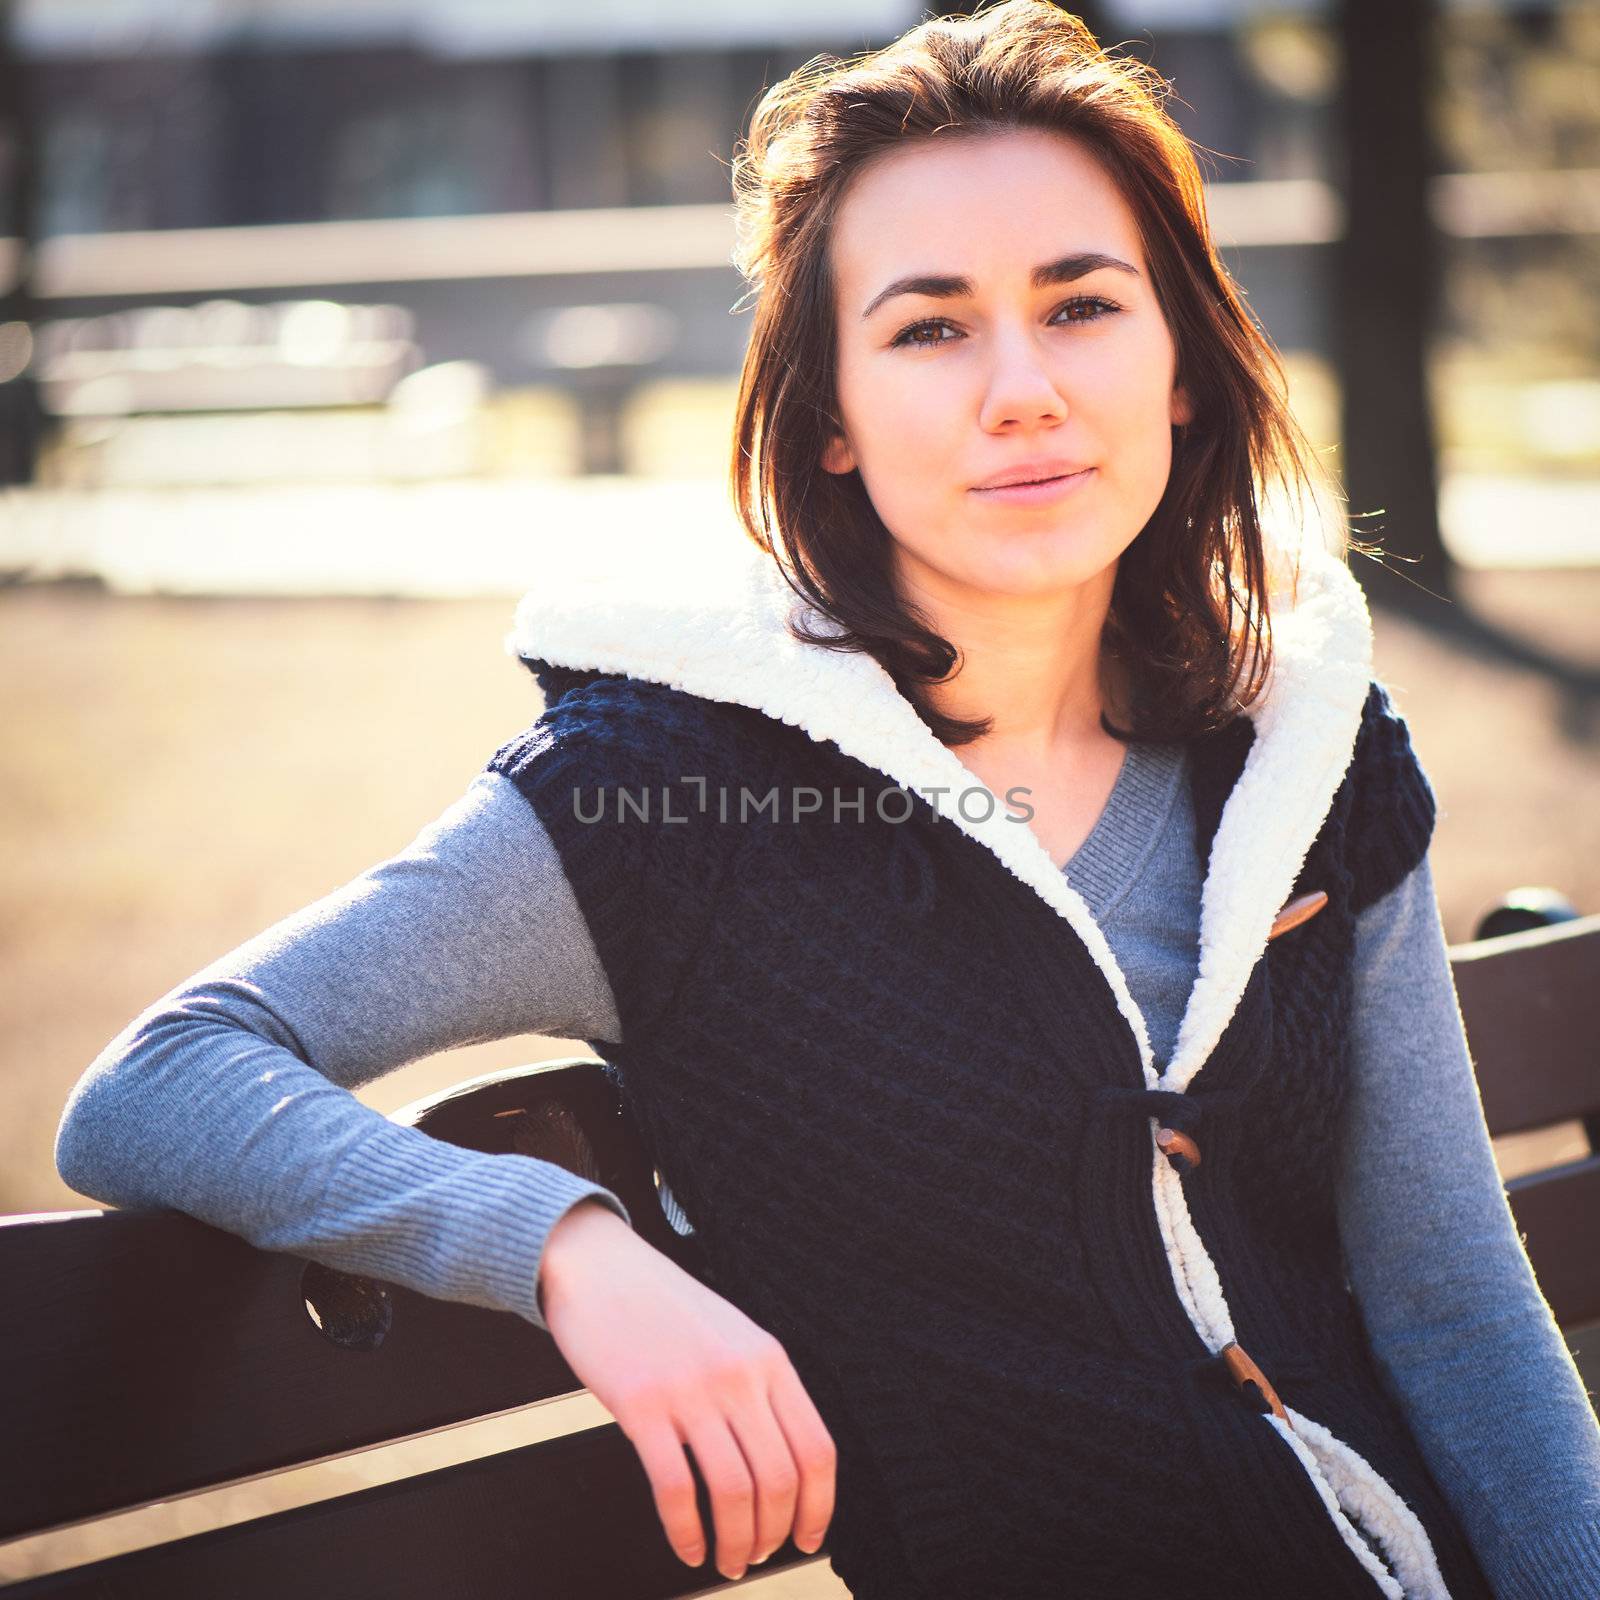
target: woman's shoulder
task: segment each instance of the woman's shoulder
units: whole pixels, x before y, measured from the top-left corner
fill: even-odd
[[[1411,744],[1409,725],[1396,703],[1391,686],[1384,678],[1374,676],[1370,679],[1362,711],[1356,747],[1357,754],[1368,760],[1406,761],[1415,759]]]
[[[1369,814],[1397,803],[1422,806],[1432,814],[1433,790],[1414,744],[1408,722],[1396,704],[1389,685],[1379,677],[1370,680],[1346,774],[1353,800]]]
[[[1385,680],[1371,678],[1341,791],[1342,804],[1335,802],[1345,837],[1345,855],[1354,879],[1353,911],[1359,912],[1398,885],[1427,854],[1438,811],[1436,796],[1411,737],[1410,728]]]
[[[532,662],[546,701],[536,718],[495,751],[487,767],[523,784],[544,774],[570,769],[594,778],[669,783],[711,770],[748,770],[765,765],[772,739],[771,719],[751,708],[698,695],[672,685],[619,672],[550,668]]]

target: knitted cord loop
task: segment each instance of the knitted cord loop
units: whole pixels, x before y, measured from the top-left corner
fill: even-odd
[[[1203,1122],[1212,1121],[1220,1113],[1232,1114],[1243,1099],[1242,1091],[1233,1088],[1188,1092],[1123,1085],[1098,1085],[1093,1091],[1094,1101],[1106,1111],[1141,1117],[1155,1117],[1164,1125],[1193,1135],[1198,1133]]]

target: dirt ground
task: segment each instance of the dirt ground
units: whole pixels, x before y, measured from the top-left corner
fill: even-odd
[[[55,1176],[50,1141],[68,1088],[109,1039],[145,1005],[200,966],[399,849],[461,793],[496,748],[538,712],[534,683],[501,649],[513,606],[499,601],[169,599],[108,596],[90,584],[0,588],[0,694],[8,736],[0,750],[0,1057],[14,1112],[0,1133],[0,1212],[34,1211],[84,1203]],[[1502,891],[1525,883],[1559,888],[1585,913],[1600,909],[1600,729],[1540,673],[1504,667],[1379,611],[1376,656],[1440,800],[1433,859],[1447,937],[1463,941]],[[1600,569],[1468,573],[1474,610],[1581,664],[1600,665]],[[362,1094],[386,1112],[450,1080],[562,1051],[573,1043],[508,1039],[436,1057],[384,1078]]]
[[[511,601],[161,599],[114,597],[87,583],[0,588],[0,686],[7,736],[0,754],[0,1058],[10,1111],[0,1128],[0,1213],[87,1206],[53,1171],[52,1138],[67,1090],[109,1039],[152,999],[215,957],[401,848],[461,793],[496,748],[538,712],[533,682],[501,649]],[[1591,707],[1532,667],[1509,667],[1415,624],[1378,614],[1377,667],[1406,718],[1441,805],[1432,858],[1448,937],[1460,942],[1502,892],[1519,884],[1557,887],[1584,913],[1600,910],[1600,738]],[[1600,665],[1600,569],[1468,572],[1470,609],[1591,673]],[[450,1081],[582,1047],[569,1040],[502,1039],[414,1064],[365,1089],[361,1098],[385,1112]],[[758,1581],[793,1596],[843,1593],[828,1580],[796,1576]],[[0,1581],[57,1565],[59,1557],[5,1570]],[[1518,1152],[1504,1148],[1502,1170],[1517,1171]]]

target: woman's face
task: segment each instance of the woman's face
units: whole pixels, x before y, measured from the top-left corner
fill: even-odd
[[[844,430],[824,451],[822,466],[836,474],[855,469],[890,534],[902,589],[958,601],[981,593],[1035,598],[1063,593],[1100,576],[1108,599],[1116,561],[1154,513],[1169,479],[1172,425],[1191,420],[1188,397],[1174,386],[1176,350],[1148,276],[1133,214],[1108,176],[1076,142],[1054,133],[1025,130],[943,142],[936,138],[897,149],[862,170],[845,194],[833,233],[839,411]],[[1027,503],[975,488],[993,476],[1040,461],[1088,470],[1068,492]],[[1033,282],[1034,270],[1062,262],[1049,281]],[[898,291],[901,279],[952,279]]]

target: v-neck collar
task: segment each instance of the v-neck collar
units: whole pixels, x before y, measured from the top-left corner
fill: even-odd
[[[1153,855],[1168,823],[1187,770],[1184,747],[1133,741],[1126,747],[1122,765],[1103,809],[1086,836],[1061,870],[1102,926],[1111,918]]]
[[[1202,891],[1199,968],[1167,1070],[1157,1074],[1145,1019],[1090,908],[1030,828],[1016,824],[999,801],[986,819],[976,821],[957,805],[957,794],[983,785],[954,750],[941,744],[878,661],[861,652],[833,651],[795,640],[787,623],[802,616],[816,632],[835,630],[787,584],[774,558],[734,533],[690,545],[632,530],[582,542],[549,543],[543,574],[517,604],[506,653],[573,669],[623,673],[711,700],[747,706],[829,744],[920,794],[943,816],[982,844],[1065,920],[1091,953],[1136,1041],[1147,1086],[1181,1090],[1207,1060],[1228,1024],[1351,759],[1372,672],[1372,630],[1365,598],[1353,575],[1313,532],[1267,546],[1274,665],[1266,690],[1247,710],[1255,735],[1215,831]]]

